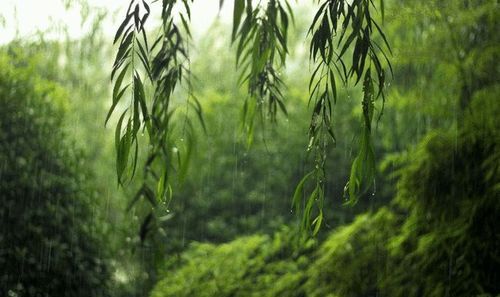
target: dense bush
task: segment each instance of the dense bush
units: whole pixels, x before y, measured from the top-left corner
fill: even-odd
[[[374,215],[362,215],[353,223],[334,232],[317,252],[317,260],[309,267],[307,287],[308,296],[459,296],[495,295],[500,293],[500,235],[496,228],[500,212],[499,189],[500,182],[498,173],[500,161],[498,150],[499,141],[498,120],[489,123],[492,118],[483,112],[469,118],[466,126],[459,134],[443,132],[428,135],[413,154],[408,165],[402,170],[397,196],[390,209],[382,208]]]
[[[374,215],[362,215],[352,224],[333,233],[318,252],[318,258],[309,269],[307,286],[311,296],[365,296],[458,296],[495,295],[500,293],[500,233],[496,230],[500,211],[499,191],[500,137],[498,129],[500,122],[494,115],[498,108],[491,97],[474,100],[476,112],[465,119],[464,127],[458,132],[436,132],[429,134],[412,154],[408,163],[401,172],[398,194],[391,206],[391,210],[381,209]]]
[[[88,188],[79,150],[68,142],[63,127],[63,118],[67,93],[56,85],[40,78],[36,73],[33,66],[26,57],[16,58],[2,52],[0,58],[0,204],[0,296],[107,296],[106,288],[109,277],[103,250],[97,246],[96,231],[90,207],[92,197]]]
[[[391,296],[472,296],[485,293],[500,294],[500,234],[498,230],[498,218],[500,214],[500,130],[500,121],[497,116],[499,109],[494,96],[487,98],[478,97],[473,103],[476,112],[465,119],[464,128],[456,134],[452,133],[433,133],[426,138],[413,156],[410,164],[404,171],[396,204],[410,210],[400,232],[391,239],[387,247],[390,255],[390,272],[381,284]]]
[[[240,238],[230,243],[217,246],[210,244],[194,244],[182,255],[180,268],[171,270],[169,266],[163,280],[159,282],[152,293],[153,297],[180,296],[284,296],[304,296],[304,292],[301,286],[305,279],[304,270],[310,262],[308,256],[314,243],[310,240],[299,247],[299,239],[294,232],[288,229],[284,229],[271,238],[266,235],[257,235]]]
[[[315,259],[307,272],[308,281],[305,285],[308,296],[341,296],[346,297],[369,296],[377,296],[378,290],[377,285],[386,273],[387,254],[386,247],[387,241],[396,231],[401,222],[400,217],[389,209],[384,207],[375,213],[368,213],[358,216],[354,222],[333,232],[317,251]]]

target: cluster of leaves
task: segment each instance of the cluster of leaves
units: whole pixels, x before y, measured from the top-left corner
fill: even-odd
[[[308,268],[307,272],[308,278],[304,285],[309,296],[377,296],[377,284],[386,274],[387,253],[385,248],[388,238],[394,234],[402,221],[400,216],[394,213],[389,208],[383,207],[375,213],[368,213],[358,216],[353,223],[339,228],[329,236],[316,252],[317,258]]]
[[[249,150],[237,129],[240,119],[236,116],[241,109],[241,103],[233,98],[244,98],[246,90],[237,87],[237,69],[228,69],[223,65],[233,65],[235,56],[220,55],[229,42],[230,29],[218,23],[210,28],[199,44],[196,56],[191,60],[191,70],[205,79],[192,81],[198,97],[202,98],[203,116],[207,129],[202,141],[196,141],[196,152],[191,156],[189,173],[182,185],[182,189],[176,192],[176,202],[169,207],[168,220],[164,222],[165,237],[162,253],[183,250],[192,241],[218,243],[230,241],[237,237],[257,233],[272,233],[282,224],[294,224],[298,221],[295,213],[290,211],[290,198],[294,192],[293,186],[300,180],[308,166],[304,161],[306,154],[307,138],[303,137],[308,128],[307,93],[307,83],[302,80],[289,86],[287,98],[289,106],[287,120],[276,125],[267,125],[259,121],[255,122],[256,136]],[[329,197],[342,197],[343,183],[348,176],[349,160],[343,156],[349,145],[341,143],[337,149],[330,147],[329,156],[339,160],[333,168],[328,168],[328,186],[324,194]],[[376,199],[363,199],[354,207],[345,207],[335,201],[328,202],[324,205],[331,211],[326,211],[323,221],[326,226],[332,226],[351,221],[357,212],[386,201],[378,194]],[[337,125],[337,131],[351,131],[358,126],[358,114],[350,115],[358,106],[346,104],[339,106],[339,111],[346,115]],[[303,73],[301,69],[288,71],[293,78]],[[203,134],[202,127],[196,127],[195,132],[199,135]],[[303,59],[292,56],[291,64]],[[294,29],[289,35],[297,34]]]
[[[169,270],[153,292],[153,296],[172,296],[179,292],[201,293],[205,296],[246,296],[251,293],[260,296],[372,296],[496,296],[500,291],[499,258],[499,238],[496,228],[500,205],[498,198],[500,186],[499,173],[500,156],[499,151],[498,119],[493,116],[499,110],[492,96],[473,100],[485,110],[467,118],[465,128],[460,131],[458,140],[453,130],[430,134],[419,146],[401,172],[399,192],[392,205],[357,217],[353,223],[335,230],[314,252],[297,249],[293,241],[281,241],[281,249],[296,251],[283,253],[288,259],[279,265],[285,272],[275,272],[275,262],[269,260],[269,242],[276,242],[258,236],[240,239],[214,248],[210,245],[195,245],[184,254],[180,266]],[[251,281],[251,291],[247,291],[245,284]],[[278,232],[277,239],[283,235]]]
[[[389,254],[395,259],[388,281],[393,295],[418,296],[418,291],[399,288],[391,283],[405,283],[414,273],[422,273],[421,277],[410,280],[427,296],[437,296],[448,294],[453,296],[464,295],[471,296],[480,293],[500,293],[499,285],[500,275],[496,272],[500,266],[499,255],[500,236],[495,232],[500,206],[498,202],[500,181],[499,177],[500,163],[498,126],[499,122],[495,115],[494,99],[490,98],[478,98],[475,103],[483,105],[478,110],[484,110],[480,116],[467,117],[465,129],[459,132],[459,141],[454,140],[456,136],[444,133],[431,133],[423,142],[416,156],[421,157],[412,161],[401,180],[402,190],[397,200],[398,204],[412,209],[407,220],[402,227],[403,232],[392,238],[388,245]],[[441,279],[439,283],[433,286],[428,285],[437,279]]]
[[[139,138],[145,131],[149,142],[146,159],[143,166],[143,184],[132,200],[129,208],[143,197],[150,203],[151,207],[142,224],[140,234],[142,240],[155,225],[156,219],[155,212],[160,202],[167,208],[172,196],[173,188],[177,182],[182,181],[185,176],[194,142],[192,131],[193,126],[186,114],[192,108],[201,117],[201,108],[196,98],[192,95],[189,74],[189,64],[187,44],[190,37],[188,22],[191,14],[188,0],[178,1],[161,1],[161,17],[162,23],[153,42],[149,43],[145,27],[151,11],[150,7],[146,1],[137,1],[131,0],[125,19],[117,30],[114,42],[119,44],[111,77],[114,82],[113,93],[113,102],[106,121],[110,118],[118,104],[123,101],[124,95],[128,92],[131,98],[130,103],[121,113],[116,126],[115,140],[117,155],[116,165],[118,180],[120,184],[132,179],[135,173],[140,151]],[[175,111],[180,104],[174,100],[174,92],[181,83],[185,86],[188,92],[185,113]],[[179,20],[173,16],[176,8],[180,8]],[[122,87],[126,75],[130,75],[129,83]],[[176,127],[177,122],[181,122],[180,129]]]
[[[377,9],[373,1],[363,0],[349,2],[336,0],[328,0],[321,3],[308,32],[312,37],[309,51],[311,61],[314,67],[309,84],[310,95],[309,102],[314,107],[309,130],[309,143],[308,150],[314,152],[315,168],[308,174],[304,178],[297,187],[293,203],[299,211],[302,207],[303,217],[303,228],[317,234],[323,219],[323,212],[325,181],[325,164],[327,160],[327,148],[331,143],[335,144],[336,140],[333,128],[333,109],[337,101],[337,80],[346,86],[352,78],[355,86],[362,80],[363,84],[362,97],[363,130],[360,140],[358,153],[353,162],[349,179],[346,187],[345,196],[350,204],[355,203],[358,196],[369,188],[375,179],[375,159],[371,133],[376,99],[381,96],[383,100],[386,77],[386,67],[391,67],[386,53],[390,48],[384,33],[372,15],[372,11]],[[314,180],[314,190],[302,203],[303,185],[309,178]],[[347,61],[347,52],[351,49],[351,62]],[[313,216],[313,208],[316,203],[318,212]],[[382,39],[383,45],[377,44],[376,38]],[[381,1],[381,8],[383,18],[383,1]]]
[[[125,170],[130,163],[130,177],[134,174],[137,162],[138,142],[137,136],[140,129],[146,130],[152,148],[145,163],[145,183],[133,201],[144,195],[155,206],[155,198],[168,203],[172,195],[173,179],[182,180],[194,139],[189,131],[184,152],[180,150],[172,136],[175,122],[171,100],[174,91],[183,78],[188,81],[188,97],[192,95],[186,63],[189,59],[185,40],[173,17],[173,7],[182,3],[185,13],[178,14],[185,33],[189,36],[190,1],[162,1],[161,17],[163,25],[158,38],[150,48],[147,42],[145,24],[150,12],[149,4],[132,0],[124,20],[117,31],[115,42],[121,39],[112,74],[119,73],[115,81],[110,115],[130,85],[120,88],[123,80],[131,65],[131,103],[119,118],[116,130],[117,166],[118,179],[122,183]],[[381,29],[371,16],[371,11],[376,8],[374,2],[367,0],[353,1],[326,0],[320,7],[309,30],[312,36],[310,52],[312,62],[316,65],[311,78],[311,102],[315,101],[309,135],[310,142],[309,149],[315,149],[315,169],[297,186],[297,193],[301,192],[303,183],[314,175],[316,184],[312,193],[307,199],[302,199],[301,195],[295,195],[293,203],[297,210],[303,209],[303,228],[317,233],[323,221],[323,210],[326,152],[329,141],[327,135],[334,139],[332,124],[332,109],[337,97],[334,72],[346,84],[350,77],[356,76],[356,85],[363,76],[363,100],[364,129],[359,153],[352,166],[348,196],[354,201],[364,183],[372,181],[375,173],[374,157],[371,139],[371,123],[373,118],[375,98],[383,94],[385,83],[385,69],[380,57],[386,55],[381,46],[373,40],[372,35],[379,36],[388,48],[387,41]],[[263,104],[267,101],[268,116],[274,121],[279,108],[286,114],[280,72],[285,64],[288,51],[287,40],[289,21],[293,19],[292,10],[287,0],[272,0],[254,5],[252,1],[239,0],[234,3],[232,42],[236,44],[237,65],[242,68],[240,82],[248,84],[249,97],[243,106],[243,126],[251,142],[256,111],[263,115]],[[147,100],[144,85],[134,62],[137,56],[153,87],[152,100]],[[353,46],[352,64],[344,63],[344,55]],[[201,119],[201,106],[193,99],[190,103]],[[154,180],[157,186],[155,192],[147,183],[148,178]],[[314,204],[318,207],[318,215],[312,220]],[[336,34],[340,32],[340,39],[336,40]],[[154,48],[161,43],[161,49]],[[339,54],[335,53],[336,48],[340,49]],[[141,6],[145,11],[141,16]]]
[[[68,94],[56,84],[40,78],[31,60],[17,52],[6,54],[3,50],[0,54],[0,138],[0,201],[3,206],[0,210],[0,290],[1,296],[109,296],[108,286],[110,277],[106,251],[98,246],[96,231],[92,221],[91,204],[94,197],[88,185],[87,175],[83,169],[81,151],[66,140],[66,134],[62,128]]]
[[[287,114],[282,91],[284,84],[280,74],[285,64],[288,52],[287,43],[289,20],[293,20],[293,13],[287,0],[271,0],[264,6],[261,2],[254,7],[251,0],[237,0],[234,4],[232,42],[237,43],[236,56],[236,63],[241,69],[239,84],[247,83],[250,98],[246,99],[243,109],[243,118],[242,123],[248,136],[248,141],[251,142],[253,138],[254,118],[257,110],[263,118],[263,106],[267,104],[267,116],[275,123],[278,107],[285,115]]]

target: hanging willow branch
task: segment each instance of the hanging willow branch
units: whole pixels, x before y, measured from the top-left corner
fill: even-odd
[[[162,23],[153,42],[149,43],[145,26],[151,11],[150,6],[145,0],[131,0],[124,20],[118,28],[114,42],[119,45],[112,71],[111,78],[114,83],[113,92],[113,102],[106,119],[106,123],[119,104],[126,106],[118,120],[115,135],[117,158],[116,163],[118,182],[122,185],[133,178],[137,167],[139,148],[139,133],[146,132],[149,143],[147,157],[143,167],[143,184],[130,203],[129,208],[142,198],[146,199],[151,206],[150,211],[142,225],[140,235],[142,240],[155,223],[155,209],[160,202],[168,207],[172,197],[174,182],[182,180],[186,173],[194,141],[192,124],[187,116],[182,120],[181,137],[176,137],[175,131],[176,107],[173,103],[174,92],[180,85],[184,85],[188,92],[187,106],[192,109],[201,117],[201,107],[197,100],[192,96],[189,69],[188,44],[190,33],[188,23],[190,19],[190,0],[162,0],[161,5],[161,17]],[[130,77],[128,83],[122,87],[126,77]],[[146,90],[152,88],[152,94],[148,96]],[[174,8],[180,10],[176,16],[173,12]],[[130,101],[125,100],[127,93],[130,97]],[[174,16],[180,18],[174,20]]]
[[[337,88],[338,81],[345,85],[352,81],[355,86],[363,80],[362,98],[363,130],[360,141],[358,153],[353,162],[349,180],[345,188],[345,196],[349,204],[355,203],[358,196],[374,184],[375,174],[375,159],[371,133],[374,110],[375,99],[382,97],[382,107],[385,100],[384,93],[386,73],[385,66],[391,67],[386,52],[391,50],[382,29],[372,17],[372,12],[378,10],[373,1],[369,0],[344,1],[340,0],[326,0],[320,4],[309,30],[311,38],[309,53],[314,68],[309,85],[310,96],[309,103],[314,107],[309,129],[309,142],[308,151],[313,151],[315,158],[315,169],[306,175],[296,188],[293,204],[297,212],[303,211],[302,228],[317,233],[323,220],[323,206],[325,187],[325,165],[328,145],[335,144],[336,140],[332,125],[333,109],[338,99]],[[314,178],[314,189],[310,195],[303,200],[302,192],[306,181]],[[383,1],[379,2],[383,18]],[[313,215],[314,205],[317,206],[316,216]],[[374,40],[380,40],[382,46]]]
[[[260,3],[254,6],[251,0],[235,0],[234,5],[233,20],[232,43],[236,45],[236,62],[242,71],[239,80],[240,84],[248,83],[248,92],[249,96],[244,102],[242,124],[248,136],[248,142],[252,142],[255,113],[259,112],[262,119],[265,106],[267,105],[267,116],[275,123],[278,107],[286,116],[287,112],[284,102],[284,97],[281,90],[284,86],[280,73],[285,64],[288,52],[287,43],[289,20],[294,15],[287,0],[269,0],[266,5]]]
[[[182,180],[186,173],[194,140],[192,125],[186,114],[182,124],[182,138],[178,139],[174,133],[178,121],[173,103],[173,97],[178,86],[184,86],[188,92],[187,106],[195,110],[204,128],[200,105],[192,93],[189,71],[188,43],[190,36],[189,22],[191,17],[190,5],[194,0],[161,0],[161,27],[155,40],[149,45],[145,26],[151,11],[149,4],[144,0],[131,0],[124,20],[118,28],[114,42],[118,48],[111,76],[113,83],[113,102],[106,119],[106,123],[118,105],[124,106],[117,123],[115,136],[118,182],[122,185],[133,178],[138,160],[139,143],[138,132],[146,130],[149,143],[148,157],[144,165],[143,184],[130,205],[145,197],[153,208],[141,225],[141,240],[154,224],[154,209],[159,202],[169,203],[172,197],[174,181]],[[346,189],[346,196],[351,204],[355,202],[359,194],[369,188],[375,177],[375,161],[371,132],[376,99],[381,97],[384,102],[385,67],[390,65],[386,53],[390,48],[383,32],[371,15],[377,8],[372,0],[326,0],[321,3],[309,29],[311,38],[310,59],[314,66],[309,85],[310,96],[309,103],[313,108],[309,131],[308,151],[313,153],[315,166],[311,172],[305,175],[297,186],[292,203],[298,214],[302,212],[302,228],[316,234],[322,225],[326,174],[324,169],[329,145],[335,144],[335,136],[332,125],[333,109],[337,101],[337,82],[345,86],[351,81],[355,85],[362,81],[363,87],[362,107],[363,115],[363,130],[357,155],[352,164],[351,173]],[[289,21],[294,19],[288,0],[275,0],[259,1],[257,5],[251,0],[234,0],[233,27],[231,39],[236,48],[237,65],[241,70],[240,84],[248,84],[248,95],[243,108],[243,125],[251,143],[255,114],[260,113],[262,119],[267,107],[267,116],[274,123],[279,109],[286,115],[283,92],[284,84],[280,74],[284,67],[288,53],[287,40]],[[306,197],[302,195],[308,181],[315,181],[311,194]],[[380,10],[383,18],[383,1],[380,1]],[[130,101],[125,100],[126,95],[130,95]]]

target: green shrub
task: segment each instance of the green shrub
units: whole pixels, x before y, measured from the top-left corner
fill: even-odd
[[[61,88],[38,77],[28,59],[15,59],[0,51],[0,204],[0,296],[106,296],[106,288],[109,275],[105,264],[103,251],[96,245],[95,230],[90,205],[91,199],[79,150],[66,141],[66,134],[62,129],[66,94]]]
[[[500,294],[500,234],[497,229],[500,212],[500,134],[498,129],[500,122],[497,117],[498,107],[490,104],[494,101],[482,101],[482,106],[466,119],[464,126],[458,133],[433,133],[423,141],[402,175],[397,203],[409,209],[409,216],[402,227],[399,235],[392,238],[388,246],[390,263],[390,271],[383,284],[390,296],[473,296],[486,293],[491,294]]]
[[[401,221],[400,217],[384,206],[374,214],[368,213],[358,216],[353,223],[338,229],[329,236],[316,253],[315,259],[307,271],[307,281],[305,285],[308,296],[340,296],[344,297],[367,296],[377,296],[379,284],[386,273],[387,253],[385,246],[390,237],[394,235]]]
[[[334,231],[317,252],[317,258],[308,270],[306,288],[307,296],[460,296],[496,295],[500,293],[500,234],[497,230],[498,219],[500,212],[500,175],[499,132],[500,122],[495,115],[499,111],[492,98],[479,98],[474,112],[466,118],[462,128],[457,132],[434,132],[429,134],[411,154],[411,158],[401,172],[397,196],[390,208],[382,208],[374,214],[366,214],[359,217],[351,224]]]
[[[307,255],[313,244],[312,240],[307,242],[298,248],[298,239],[291,230],[284,229],[272,238],[266,235],[257,235],[246,237],[242,237],[227,244],[222,244],[218,246],[210,244],[193,244],[182,256],[179,268],[171,267],[152,292],[152,297],[183,296],[288,296],[306,296],[301,285],[305,280],[305,269],[309,263]]]

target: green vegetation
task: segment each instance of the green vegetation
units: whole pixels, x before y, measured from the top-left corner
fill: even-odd
[[[381,208],[375,212],[360,215],[351,223],[332,232],[325,241],[315,247],[311,241],[297,246],[298,240],[290,230],[281,231],[271,239],[267,236],[244,237],[223,245],[194,244],[183,254],[178,268],[168,269],[163,280],[158,283],[151,296],[338,296],[495,296],[500,290],[499,235],[496,231],[497,215],[500,209],[499,142],[498,119],[484,122],[483,113],[476,113],[467,119],[467,124],[458,137],[445,132],[430,135],[423,140],[402,170],[397,197],[390,206]],[[492,114],[500,110],[489,102],[481,103],[493,109]]]
[[[115,113],[119,118],[115,127],[116,165],[118,180],[121,185],[134,179],[138,163],[143,163],[142,187],[137,196],[170,204],[175,189],[185,178],[193,145],[193,125],[188,113],[195,113],[204,128],[201,105],[193,90],[189,51],[191,10],[193,0],[163,1],[157,5],[131,0],[114,38],[117,49],[111,72],[113,87],[112,103],[106,121]],[[313,69],[308,84],[308,104],[313,108],[309,126],[307,151],[311,153],[314,165],[303,176],[292,201],[294,209],[302,215],[301,229],[316,235],[323,224],[327,173],[326,164],[329,148],[336,143],[333,123],[338,94],[337,84],[360,86],[361,120],[357,150],[343,195],[351,204],[355,204],[359,196],[367,192],[375,182],[375,154],[372,139],[372,129],[377,107],[384,109],[387,69],[392,70],[388,55],[392,50],[379,23],[384,15],[384,2],[363,1],[327,0],[320,4],[309,27],[310,40],[309,57]],[[276,122],[278,111],[288,115],[283,93],[286,85],[282,75],[289,52],[288,33],[289,25],[294,19],[293,11],[288,0],[271,0],[263,2],[236,0],[233,4],[233,25],[230,42],[236,47],[236,65],[238,69],[238,83],[248,88],[242,109],[242,125],[250,145],[254,139],[255,123],[258,117],[262,122]],[[155,38],[149,37],[148,21],[152,12],[160,13],[161,24],[157,29]],[[147,235],[152,220],[156,219],[153,209],[144,219],[143,238]],[[143,141],[139,136],[146,133],[147,159],[139,160],[139,148]],[[184,102],[178,103],[174,98],[179,87],[186,90]],[[311,188],[302,186],[307,182],[313,184]],[[180,131],[176,124],[184,122]],[[185,112],[178,112],[180,105]],[[125,105],[118,110],[120,104]]]
[[[299,237],[289,229],[283,229],[272,238],[266,235],[256,235],[240,238],[227,244],[216,246],[209,244],[193,244],[182,256],[173,266],[181,265],[178,269],[172,271],[167,266],[163,280],[159,282],[151,296],[159,297],[168,296],[300,296],[301,284],[304,280],[303,270],[307,268],[309,260],[307,256],[312,249],[313,241],[299,242]]]
[[[283,0],[259,1],[219,1],[230,8],[232,28],[223,16],[204,29],[189,26],[203,1],[132,1],[117,14],[94,8],[83,0],[63,1],[66,7],[78,7],[82,15],[82,34],[73,39],[66,30],[57,40],[48,32],[16,39],[0,46],[0,287],[0,296],[69,296],[122,297],[210,296],[357,297],[380,296],[500,296],[500,234],[497,227],[500,214],[500,79],[499,5],[495,0],[444,1],[346,1],[328,0],[296,3]],[[106,22],[116,15],[116,36],[107,36]],[[2,25],[11,26],[8,15]]]
[[[108,296],[107,285],[110,278],[106,253],[98,246],[99,225],[88,224],[92,217],[91,206],[95,198],[88,187],[87,174],[81,168],[81,154],[79,149],[66,140],[67,133],[61,127],[67,103],[67,93],[59,86],[40,77],[26,60],[13,58],[1,53],[0,60],[0,156],[1,171],[0,198],[2,206],[0,210],[1,230],[0,243],[1,287],[0,292],[2,296]]]

